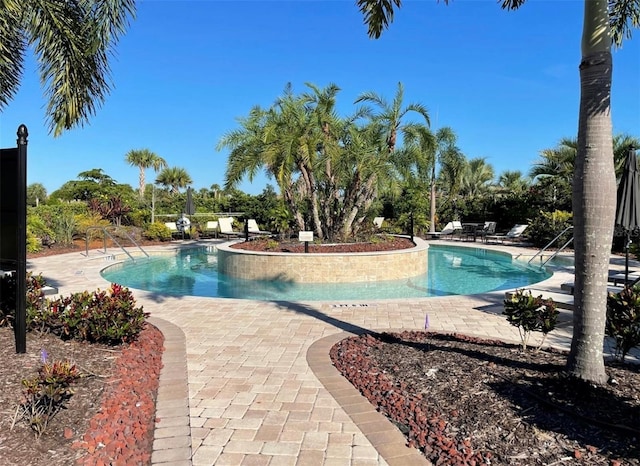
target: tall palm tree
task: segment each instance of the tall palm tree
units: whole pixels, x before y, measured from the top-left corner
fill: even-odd
[[[374,92],[370,91],[362,94],[356,99],[355,103],[366,102],[374,104],[379,108],[380,112],[376,114],[371,109],[370,112],[373,117],[383,122],[387,128],[387,136],[386,141],[389,152],[393,152],[396,146],[398,133],[402,128],[402,119],[410,112],[415,112],[421,115],[424,119],[428,127],[430,123],[428,112],[425,106],[419,103],[411,103],[403,107],[404,92],[404,88],[401,82],[399,82],[393,102],[389,103],[385,98]]]
[[[159,184],[170,190],[172,194],[178,193],[181,188],[185,188],[193,182],[188,172],[184,168],[176,167],[170,167],[162,170],[159,174],[155,181],[155,183]]]
[[[449,181],[446,189],[450,196],[458,191],[461,181],[465,159],[458,147],[456,145],[457,137],[453,130],[449,127],[442,127],[436,131],[435,137],[436,147],[436,151],[435,156],[432,162],[431,185],[431,194],[430,198],[431,208],[431,222],[430,231],[435,233],[436,205],[436,192],[437,186],[436,163],[440,163],[440,171],[447,170],[449,177]]]
[[[145,148],[146,149],[132,150],[126,154],[126,161],[132,166],[139,167],[139,193],[140,199],[144,199],[144,193],[146,184],[145,179],[145,169],[152,168],[156,173],[160,170],[168,167],[167,162],[161,157]]]
[[[12,100],[19,88],[23,72],[27,48],[32,47],[37,59],[41,81],[45,87],[45,94],[48,98],[47,117],[50,132],[57,136],[67,129],[86,123],[89,117],[95,113],[96,107],[103,103],[110,89],[108,58],[121,35],[126,31],[129,19],[135,15],[135,0],[96,0],[74,1],[44,0],[22,0],[18,1],[3,1],[0,10],[0,27],[2,31],[2,44],[0,51],[0,112]]]
[[[573,186],[573,199],[576,291],[574,301],[574,331],[570,353],[567,362],[567,370],[571,376],[602,385],[607,379],[603,359],[603,344],[607,290],[606,286],[615,211],[615,176],[613,160],[613,143],[610,110],[612,59],[612,38],[618,46],[626,38],[631,37],[631,27],[638,27],[640,14],[640,2],[625,0],[585,0],[584,5],[580,73],[581,94],[579,110],[578,145]],[[367,24],[370,37],[379,37],[393,20],[394,8],[401,7],[401,0],[355,0]],[[513,11],[525,4],[527,0],[502,0],[501,7]]]

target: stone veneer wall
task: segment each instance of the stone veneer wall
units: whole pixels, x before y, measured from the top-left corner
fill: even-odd
[[[257,280],[277,280],[312,283],[368,282],[400,279],[417,276],[427,272],[427,242],[419,238],[414,238],[415,248],[393,251],[343,254],[335,253],[283,253],[261,252],[242,250],[229,247],[233,242],[218,245],[218,271],[233,277]]]

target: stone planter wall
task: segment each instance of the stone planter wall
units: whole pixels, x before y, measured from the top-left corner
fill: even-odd
[[[278,280],[305,283],[334,283],[367,282],[402,279],[421,275],[427,272],[427,243],[419,238],[415,238],[416,246],[413,248],[394,251],[343,254],[339,253],[284,253],[260,252],[234,249],[229,246],[235,242],[225,243],[218,246],[218,272],[234,277],[255,280]]]

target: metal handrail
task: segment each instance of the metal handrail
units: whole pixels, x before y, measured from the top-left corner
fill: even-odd
[[[88,258],[89,250],[89,237],[88,233],[92,230],[100,230],[104,233],[103,240],[103,247],[105,255],[106,253],[106,237],[108,236],[131,260],[135,262],[134,258],[116,239],[116,238],[107,231],[106,227],[98,226],[88,227],[85,233],[85,247],[86,255]],[[128,239],[147,257],[149,257],[149,255],[135,240],[125,229],[124,232]]]
[[[552,260],[573,241],[574,237],[572,236],[567,242],[552,255],[541,263],[541,267],[542,267]]]
[[[573,229],[573,225],[566,228],[554,238],[544,247],[533,256],[529,259],[528,264],[530,264],[535,258],[539,256],[550,247],[564,234],[569,230]],[[545,265],[547,262],[553,258],[573,241],[573,237],[568,241],[548,259],[541,264],[541,266]]]

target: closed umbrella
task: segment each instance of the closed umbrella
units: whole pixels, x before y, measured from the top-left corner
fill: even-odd
[[[616,225],[623,229],[626,237],[625,244],[625,282],[628,278],[629,260],[629,248],[631,241],[631,232],[640,227],[640,173],[638,173],[637,161],[634,147],[630,149],[625,164],[624,170],[617,191],[617,200]]]
[[[195,212],[195,205],[193,200],[192,189],[190,186],[187,190],[187,197],[185,209],[185,213],[190,216],[194,214]]]

